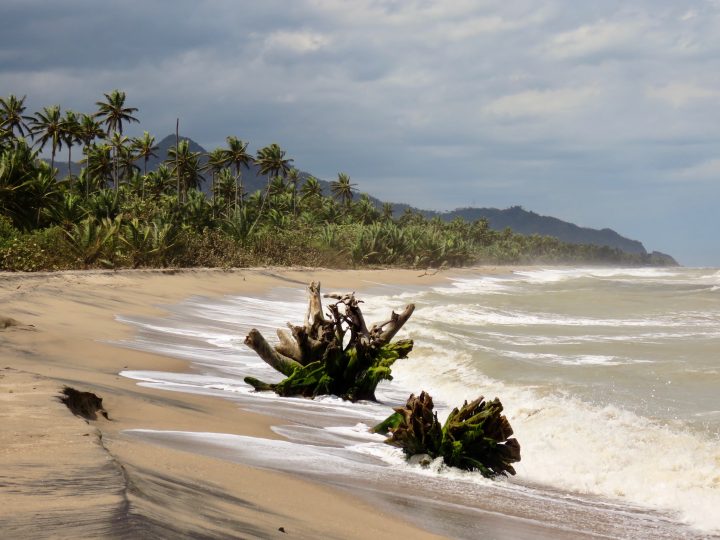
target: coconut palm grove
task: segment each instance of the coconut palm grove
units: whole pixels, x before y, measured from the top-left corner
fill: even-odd
[[[389,202],[378,206],[366,195],[357,196],[357,187],[348,174],[340,172],[326,193],[318,180],[298,170],[284,148],[274,143],[259,149],[254,155],[248,151],[248,143],[233,135],[226,137],[226,145],[202,155],[178,137],[160,166],[149,168],[148,161],[158,157],[155,137],[146,131],[139,138],[124,135],[128,125],[139,122],[137,109],[126,104],[126,93],[115,89],[96,103],[96,110],[80,113],[52,105],[33,113],[26,110],[25,97],[0,97],[0,270],[31,271],[97,268],[182,267],[241,267],[271,265],[293,265],[334,267],[379,266],[415,267],[422,269],[477,264],[559,263],[660,264],[652,255],[629,254],[606,246],[568,244],[551,237],[518,235],[509,230],[493,231],[485,219],[469,222],[459,219],[447,222],[409,210],[397,216]],[[266,180],[266,188],[247,193],[242,176],[252,164]],[[73,174],[73,155],[81,157],[79,174]],[[67,172],[60,175],[58,165],[66,160]],[[199,188],[206,179],[210,186],[208,194]]]

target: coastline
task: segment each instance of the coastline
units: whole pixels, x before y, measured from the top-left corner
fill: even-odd
[[[0,289],[0,317],[9,317],[24,325],[0,330],[0,388],[5,428],[2,432],[3,483],[8,486],[0,510],[0,529],[27,538],[51,535],[84,537],[136,535],[207,537],[245,536],[266,538],[285,537],[280,528],[298,538],[381,538],[398,537],[437,538],[375,505],[340,490],[287,475],[148,444],[121,433],[133,428],[208,431],[278,439],[270,429],[272,418],[238,409],[237,405],[218,398],[150,389],[117,374],[124,369],[186,371],[190,362],[124,349],[108,343],[132,334],[132,330],[114,320],[118,314],[147,315],[164,313],[159,305],[176,303],[192,295],[217,296],[226,294],[259,293],[290,283],[300,286],[320,278],[325,289],[351,290],[376,283],[430,284],[465,270],[421,276],[418,270],[363,270],[339,271],[269,268],[244,270],[181,270],[97,271],[30,274],[2,274]],[[72,415],[56,398],[63,384],[100,395],[111,419],[88,422]],[[490,267],[471,271],[505,273],[511,269]]]
[[[275,318],[255,309],[254,300],[277,302],[287,292],[295,298],[310,280],[322,281],[323,291],[376,291],[384,285],[395,290],[417,290],[458,279],[495,275],[500,279],[535,271],[535,267],[494,266],[453,269],[431,275],[419,270],[336,270],[288,268],[98,271],[75,271],[38,274],[0,273],[0,420],[5,428],[0,433],[0,499],[0,530],[10,537],[231,538],[431,538],[480,537],[526,539],[637,537],[706,537],[665,513],[595,496],[579,497],[551,487],[537,492],[531,483],[505,487],[503,481],[452,493],[444,482],[420,488],[393,466],[369,475],[351,477],[316,456],[305,465],[317,472],[299,469],[283,457],[299,449],[288,442],[287,419],[272,408],[245,407],[247,400],[148,385],[119,372],[163,372],[180,380],[198,369],[191,361],[123,346],[140,337],[128,320],[172,321],[178,305],[207,300],[213,305],[227,295],[253,300],[231,314],[244,321],[234,329],[253,324],[275,326]],[[73,415],[57,399],[64,385],[99,394],[110,417],[89,422]],[[205,438],[236,445],[230,454]],[[191,319],[182,331],[192,334],[196,321]],[[198,324],[221,325],[222,316]],[[269,462],[264,448],[276,449]],[[301,419],[299,427],[315,425]]]

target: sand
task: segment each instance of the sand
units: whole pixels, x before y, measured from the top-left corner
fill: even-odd
[[[31,274],[0,274],[0,531],[5,538],[146,538],[438,538],[376,505],[341,490],[278,473],[145,443],[122,432],[136,428],[220,432],[274,438],[269,417],[240,410],[236,404],[218,398],[144,388],[117,374],[124,369],[137,370],[184,371],[188,367],[185,361],[124,349],[106,342],[130,336],[131,329],[115,321],[115,315],[163,314],[161,305],[174,304],[192,295],[260,293],[276,286],[301,285],[320,278],[325,289],[356,290],[373,283],[429,283],[445,279],[446,274],[424,275],[417,271],[322,271],[302,269],[83,272]],[[110,417],[89,421],[73,415],[57,398],[64,385],[99,394]]]

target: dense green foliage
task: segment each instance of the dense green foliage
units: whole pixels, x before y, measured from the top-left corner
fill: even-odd
[[[235,137],[227,137],[227,147],[213,150],[202,167],[199,153],[190,151],[186,140],[171,148],[167,161],[154,171],[147,171],[147,160],[155,154],[155,139],[147,132],[135,139],[123,135],[123,126],[135,121],[136,108],[125,106],[125,93],[115,90],[97,103],[97,113],[79,114],[53,105],[27,117],[23,97],[0,98],[0,269],[29,271],[103,267],[213,266],[292,265],[347,267],[362,265],[387,265],[423,268],[481,263],[568,263],[654,264],[651,256],[630,255],[607,247],[567,244],[552,238],[491,231],[486,220],[444,222],[409,212],[394,220],[390,204],[378,210],[366,195],[354,200],[355,186],[344,172],[331,185],[331,197],[325,197],[315,179],[302,180],[283,149],[274,143],[258,150],[255,157],[247,152],[247,143]],[[267,177],[265,192],[244,193],[241,173],[253,160]],[[74,146],[83,153],[81,173],[59,178],[54,167],[58,151],[67,150],[69,171]],[[209,197],[197,189],[206,174],[212,179],[212,192]],[[37,156],[44,147],[50,148],[50,165]]]

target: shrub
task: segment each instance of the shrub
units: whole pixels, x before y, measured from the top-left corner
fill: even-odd
[[[0,250],[4,248],[12,242],[20,233],[13,225],[10,219],[6,216],[0,214]]]
[[[52,271],[78,268],[78,260],[67,248],[67,244],[64,239],[65,231],[58,226],[17,236],[9,241],[4,247],[0,247],[0,269],[12,271]]]

